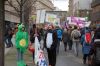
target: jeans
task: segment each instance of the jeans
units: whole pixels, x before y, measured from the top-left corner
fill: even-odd
[[[83,63],[85,64],[88,58],[88,62],[90,65],[89,61],[91,60],[91,56],[88,54],[84,54],[83,57]]]
[[[23,52],[20,51],[20,48],[17,49],[18,54],[17,57],[17,61],[23,61]]]
[[[64,42],[64,50],[66,51],[67,50],[67,46],[68,42]]]
[[[72,44],[73,46],[72,41],[73,40],[69,40],[68,42],[69,48],[69,50],[72,50]]]
[[[78,56],[79,52],[79,41],[73,41],[74,53],[75,51],[76,56]]]

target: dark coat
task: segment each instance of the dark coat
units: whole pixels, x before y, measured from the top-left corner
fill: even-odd
[[[63,42],[68,42],[69,38],[68,32],[67,31],[65,32],[64,30],[62,38],[63,40]]]
[[[94,35],[95,39],[100,39],[100,28],[98,28],[97,30],[96,28],[95,35],[95,37]]]
[[[47,48],[46,45],[46,43],[47,33],[52,32],[53,33],[52,38],[53,36],[53,42],[50,49],[52,50],[56,50],[58,39],[57,40],[58,36],[57,38],[57,33],[52,31],[47,31],[46,35],[45,33],[44,43],[44,47]]]

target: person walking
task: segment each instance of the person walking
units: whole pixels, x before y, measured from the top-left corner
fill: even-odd
[[[13,29],[9,28],[6,35],[5,34],[5,38],[6,48],[14,47],[13,46],[12,41],[11,41],[13,34],[12,30]]]
[[[68,38],[67,36],[68,40],[69,50],[72,50],[72,44],[73,46],[71,35],[72,29],[70,27],[67,32],[68,34]]]
[[[47,50],[48,54],[49,66],[55,66],[56,64],[56,49],[58,40],[56,31],[53,31],[51,26],[49,26],[47,33],[46,33],[44,41],[44,45]]]
[[[82,35],[81,40],[82,47],[83,57],[83,63],[86,64],[87,60],[88,57],[88,64],[90,65],[91,56],[91,52],[92,44],[93,43],[92,40],[92,36],[90,31],[86,30],[85,29],[85,33]]]
[[[80,37],[81,35],[77,27],[78,26],[74,26],[74,30],[72,31],[71,36],[73,43],[74,51],[76,56],[78,56],[79,51],[79,47]]]
[[[33,24],[33,27],[30,31],[30,42],[29,49],[32,53],[33,61],[34,64],[35,55],[35,51],[34,53],[35,49],[35,44],[34,46],[35,40],[36,35],[37,36],[40,43],[41,39],[40,32],[38,28],[37,28],[35,24]]]
[[[56,26],[56,30],[58,38],[57,49],[57,54],[59,54],[59,52],[60,42],[62,41],[62,37],[63,31],[61,28],[57,27]]]
[[[64,45],[64,50],[66,51],[67,50],[68,40],[69,40],[68,37],[69,37],[68,34],[67,29],[64,29],[63,36],[62,34],[62,38]]]
[[[17,45],[15,43],[16,34],[18,30],[18,27],[15,27],[14,30],[14,32],[11,40],[13,45]]]

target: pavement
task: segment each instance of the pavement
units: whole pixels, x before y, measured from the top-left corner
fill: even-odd
[[[78,57],[75,56],[72,49],[71,51],[69,50],[67,50],[67,52],[64,51],[63,44],[61,44],[60,49],[59,55],[57,55],[57,61],[56,66],[86,66],[88,65],[84,65],[82,62],[82,58],[81,45],[80,48],[80,53]],[[16,56],[17,52],[15,47],[7,49],[6,50],[5,54],[6,52],[5,57],[5,66],[16,66],[16,60],[17,54]],[[24,56],[24,58],[26,62],[28,65],[29,66],[35,66],[32,61],[32,54],[28,51],[27,51]],[[46,59],[47,57],[47,52],[45,51]]]

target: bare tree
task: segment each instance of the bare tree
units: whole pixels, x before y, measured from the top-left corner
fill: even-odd
[[[24,22],[24,14],[27,12],[31,10],[32,5],[36,3],[37,0],[7,0],[8,4],[7,5],[11,6],[16,12],[17,14],[20,18],[20,22]],[[29,15],[28,12],[27,15]]]
[[[4,0],[0,0],[0,66],[4,66],[4,41],[3,43],[4,35]]]

